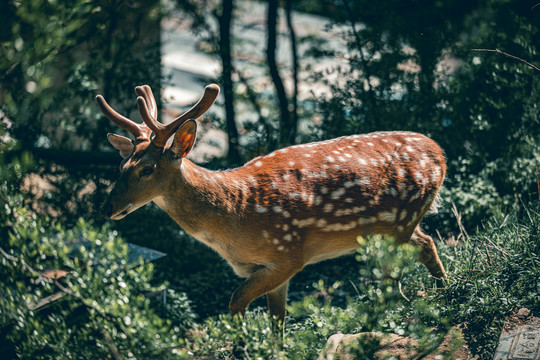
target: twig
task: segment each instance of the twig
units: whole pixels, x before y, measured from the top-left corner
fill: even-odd
[[[538,190],[538,197],[540,201],[540,183],[539,174],[538,167],[536,167],[537,184]]]
[[[402,288],[401,281],[398,281],[398,288],[400,293],[403,298],[409,302],[410,302],[410,299],[404,295],[403,290],[402,292]]]
[[[508,57],[519,61],[534,69],[538,71],[540,71],[539,67],[532,64],[525,60],[513,55],[509,54],[498,49],[472,49],[472,51],[481,52],[494,52]]]
[[[121,354],[120,354],[116,345],[115,345],[107,331],[104,329],[102,332],[105,339],[109,348],[115,360],[121,360],[122,358]]]
[[[457,209],[455,203],[452,203],[452,211],[454,214],[456,218],[457,224],[458,222],[458,227],[460,230],[461,235],[467,240],[470,240],[469,236],[462,223],[461,219],[461,215]]]

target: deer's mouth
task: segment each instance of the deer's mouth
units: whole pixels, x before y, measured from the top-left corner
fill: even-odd
[[[121,219],[130,213],[133,207],[133,204],[130,203],[123,209],[117,212],[110,217],[110,219],[114,220],[118,220]]]

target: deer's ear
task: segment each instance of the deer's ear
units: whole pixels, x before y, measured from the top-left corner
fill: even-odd
[[[175,134],[173,142],[170,149],[174,152],[177,157],[183,158],[187,156],[193,147],[195,142],[197,129],[197,122],[193,120],[189,120],[183,124]]]
[[[134,145],[131,139],[118,135],[110,133],[107,136],[108,140],[111,144],[112,146],[118,150],[119,150],[120,154],[123,158],[127,157],[132,153]]]

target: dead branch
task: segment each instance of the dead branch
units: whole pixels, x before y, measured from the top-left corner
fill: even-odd
[[[534,69],[535,70],[540,71],[540,67],[530,63],[527,61],[516,56],[509,54],[498,49],[472,49],[472,51],[481,52],[492,52],[500,54],[521,62]]]

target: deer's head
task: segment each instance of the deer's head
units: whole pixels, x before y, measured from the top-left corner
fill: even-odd
[[[197,127],[195,119],[202,115],[212,105],[219,93],[219,88],[215,83],[206,87],[203,97],[189,110],[165,126],[156,120],[157,110],[156,102],[150,87],[146,85],[135,87],[138,108],[144,123],[139,124],[121,115],[111,108],[101,95],[96,96],[96,100],[103,114],[112,121],[134,135],[134,140],[115,134],[108,134],[108,140],[120,153],[123,158],[120,168],[120,176],[102,207],[102,211],[105,217],[116,220],[120,219],[164,193],[163,187],[167,186],[167,179],[178,173],[172,168],[179,168],[182,160],[191,150],[195,142]],[[172,143],[168,145],[168,140],[174,135]]]

